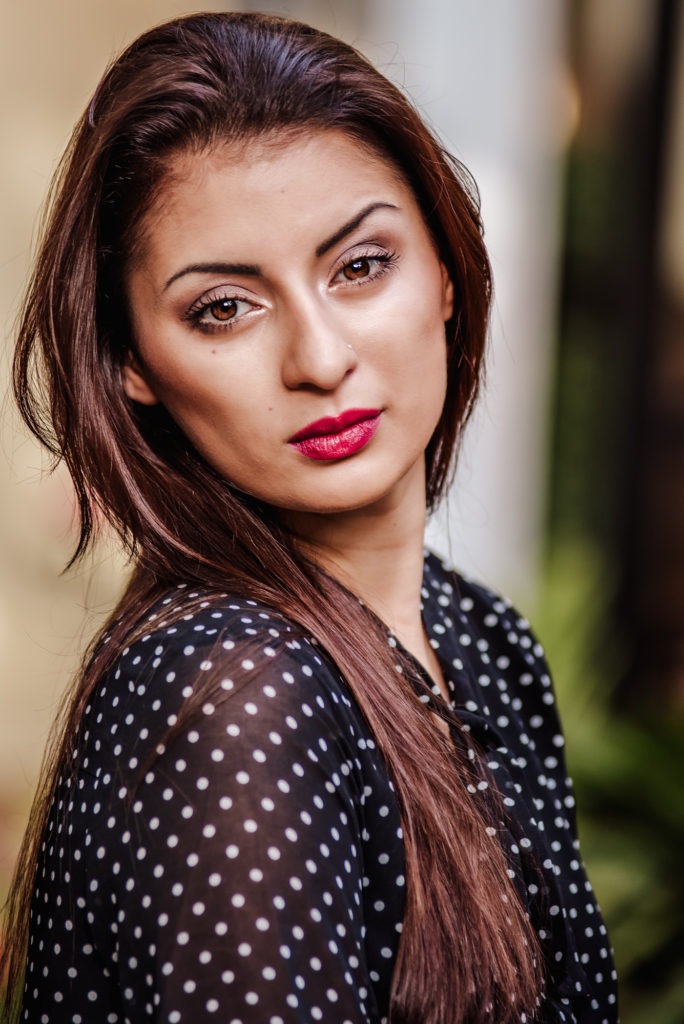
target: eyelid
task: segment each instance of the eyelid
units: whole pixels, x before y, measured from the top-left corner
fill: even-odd
[[[344,266],[356,259],[371,258],[393,257],[395,255],[387,245],[376,241],[365,241],[355,243],[347,247],[337,258],[333,263],[332,276],[336,273]]]
[[[189,306],[183,316],[189,319],[215,303],[225,300],[245,301],[255,306],[259,304],[256,301],[245,294],[243,290],[231,285],[217,285],[206,291],[200,296]]]

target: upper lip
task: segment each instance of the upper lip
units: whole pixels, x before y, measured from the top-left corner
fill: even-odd
[[[337,417],[324,417],[312,422],[296,433],[290,438],[288,443],[302,441],[310,438],[335,434],[354,424],[377,417],[380,413],[381,409],[351,409],[343,412]]]

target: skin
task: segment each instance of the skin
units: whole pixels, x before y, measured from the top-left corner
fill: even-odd
[[[453,313],[453,289],[413,195],[391,164],[337,131],[317,131],[281,145],[262,141],[177,157],[154,206],[143,221],[138,255],[128,271],[126,285],[136,349],[130,356],[124,377],[128,397],[144,404],[162,403],[209,463],[240,488],[276,506],[313,555],[374,609],[443,687],[437,660],[425,637],[419,608],[425,516],[424,451],[440,417],[446,390],[445,323]],[[365,448],[346,458],[323,462],[309,459],[287,442],[311,421],[357,408],[382,410],[377,431]]]

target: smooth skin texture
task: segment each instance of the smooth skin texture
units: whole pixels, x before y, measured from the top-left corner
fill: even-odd
[[[419,613],[425,516],[424,451],[440,417],[446,391],[446,322],[453,314],[453,289],[413,195],[390,164],[338,131],[324,130],[287,140],[256,140],[239,149],[221,145],[209,154],[180,154],[141,227],[140,252],[127,274],[127,290],[136,348],[124,373],[127,396],[145,404],[162,403],[206,460],[236,486],[284,510],[288,522],[317,558],[382,616],[416,657],[441,681],[434,653],[427,643]],[[379,425],[368,445],[349,457],[332,461],[309,460],[288,441],[310,422],[351,409],[381,409]]]

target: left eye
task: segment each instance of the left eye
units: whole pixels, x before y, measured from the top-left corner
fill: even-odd
[[[397,264],[395,253],[387,252],[360,253],[340,266],[334,276],[333,281],[338,284],[363,284],[377,280]]]

